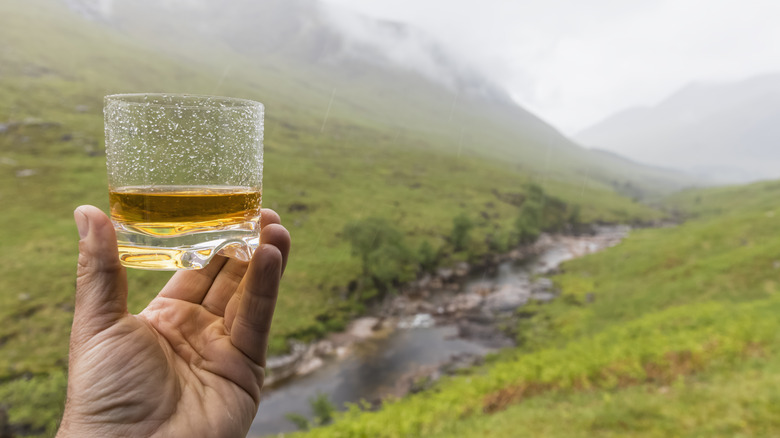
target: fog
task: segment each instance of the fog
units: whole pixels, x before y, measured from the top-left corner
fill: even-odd
[[[770,87],[758,93],[745,89],[741,106],[717,101],[718,93],[728,88],[730,93],[740,95],[739,85],[762,75],[780,71],[780,29],[775,22],[780,13],[780,3],[763,0],[710,2],[703,0],[637,2],[555,0],[547,2],[489,0],[480,2],[466,0],[417,2],[410,0],[361,2],[357,0],[326,0],[374,17],[411,23],[428,32],[508,93],[517,102],[567,134],[591,146],[613,151],[640,162],[698,173],[716,182],[738,182],[780,177],[780,160],[773,152],[779,140],[769,122],[778,115],[776,94]],[[712,94],[683,102],[674,117],[663,117],[666,103],[692,84],[706,85],[704,92]],[[626,128],[617,125],[615,114],[627,112],[637,116],[639,108],[651,108]],[[718,117],[676,117],[681,113],[695,114],[708,106],[720,110]]]
[[[431,34],[505,86],[520,104],[527,107],[569,134],[573,134],[624,108],[658,103],[690,82],[739,80],[763,73],[780,70],[780,47],[772,43],[780,39],[780,32],[775,19],[780,13],[780,4],[765,0],[709,2],[705,0],[639,2],[554,0],[546,2],[491,0],[480,2],[466,0],[417,2],[410,0],[361,2],[357,0],[324,0],[330,3],[336,3],[373,17],[411,23]]]
[[[367,52],[372,53],[395,66],[417,72],[434,82],[440,83],[455,93],[473,93],[496,100],[510,101],[507,91],[467,58],[460,56],[454,48],[441,43],[419,28],[399,22],[373,19],[355,12],[345,7],[321,2],[319,9],[328,24],[339,30],[345,38],[345,49],[351,57],[365,59]]]
[[[234,0],[218,4],[195,0],[166,0],[154,6],[168,11],[164,17],[155,17],[161,30],[166,22],[177,22],[179,32],[196,31],[227,40],[231,46],[258,58],[271,53],[309,64],[327,64],[338,71],[350,73],[355,63],[414,72],[447,88],[455,97],[465,94],[505,103],[514,101],[585,146],[609,150],[639,162],[696,173],[716,182],[741,182],[780,176],[780,160],[770,153],[779,140],[769,124],[780,102],[769,101],[777,94],[771,88],[747,93],[740,105],[718,104],[719,86],[709,86],[693,100],[677,101],[671,113],[666,102],[693,84],[720,84],[740,96],[738,84],[767,73],[780,72],[780,48],[771,42],[780,40],[780,29],[773,20],[780,14],[780,4],[768,1],[720,2],[712,4],[703,0],[664,1],[649,3],[600,0],[583,4],[569,0],[545,2],[471,1],[401,1],[311,0],[250,2]],[[75,9],[95,19],[120,20],[130,11],[144,15],[143,1],[134,6],[109,0],[66,0]],[[720,108],[715,118],[678,116],[699,113],[706,108]],[[753,118],[746,118],[744,108],[752,107]],[[625,113],[634,114],[626,125]]]

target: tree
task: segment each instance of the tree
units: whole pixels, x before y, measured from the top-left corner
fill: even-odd
[[[457,252],[465,250],[469,241],[470,232],[474,225],[470,218],[463,213],[462,213],[453,219],[453,228],[451,236],[451,241],[454,251]]]
[[[437,266],[438,260],[438,255],[431,244],[427,240],[423,240],[420,244],[417,253],[418,260],[421,268],[424,271],[431,271]]]
[[[414,256],[404,243],[404,237],[402,232],[392,225],[387,219],[374,217],[351,222],[344,227],[343,234],[350,243],[353,255],[359,257],[361,261],[363,277],[372,281],[380,292],[385,292],[391,284],[412,279],[415,273]]]
[[[533,243],[538,237],[542,230],[542,224],[543,208],[541,199],[528,196],[520,208],[518,216],[515,222],[515,228],[518,234],[520,244],[526,244]]]

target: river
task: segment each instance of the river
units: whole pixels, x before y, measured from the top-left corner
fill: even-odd
[[[298,413],[311,419],[313,415],[309,400],[322,393],[341,410],[347,403],[356,403],[362,400],[375,403],[387,396],[404,396],[422,377],[437,378],[441,373],[443,365],[452,365],[454,357],[468,364],[496,349],[511,345],[512,340],[503,335],[493,323],[503,315],[510,313],[530,300],[547,301],[555,297],[552,282],[540,276],[554,272],[562,262],[615,245],[629,232],[628,226],[596,227],[594,235],[576,236],[542,236],[536,246],[535,256],[520,261],[509,258],[492,269],[474,272],[449,287],[415,298],[399,297],[383,313],[392,316],[385,318],[364,318],[357,320],[345,334],[334,335],[327,354],[317,356],[310,352],[307,364],[299,366],[296,372],[303,375],[293,377],[264,390],[258,413],[248,435],[254,437],[282,435],[296,430],[295,425],[284,417],[286,413]],[[352,340],[345,343],[345,337]]]

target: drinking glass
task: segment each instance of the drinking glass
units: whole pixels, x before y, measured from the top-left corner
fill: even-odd
[[[111,220],[116,230],[121,263],[128,267],[159,270],[197,269],[203,267],[218,253],[248,261],[259,243],[259,226],[262,192],[264,105],[250,100],[211,96],[164,94],[124,94],[105,96],[104,108],[107,164]]]

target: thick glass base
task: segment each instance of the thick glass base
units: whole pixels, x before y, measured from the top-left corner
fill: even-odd
[[[115,222],[118,244],[120,262],[127,267],[151,270],[168,270],[199,269],[204,267],[218,254],[246,261],[250,260],[259,243],[259,229],[253,221],[220,229],[191,232],[181,235],[154,235]],[[144,231],[148,231],[148,224],[143,227]]]

